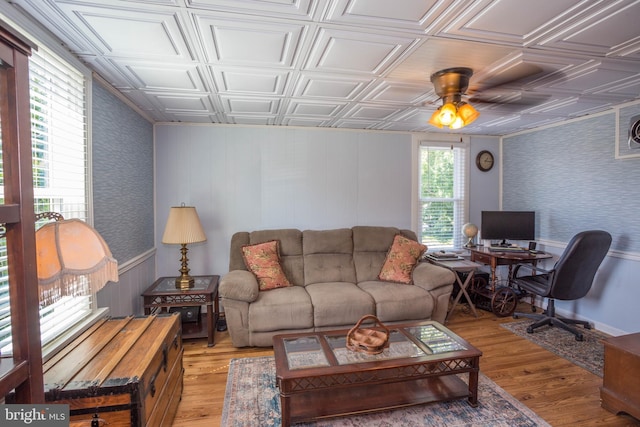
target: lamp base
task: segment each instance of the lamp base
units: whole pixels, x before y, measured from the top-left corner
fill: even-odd
[[[194,281],[193,277],[187,275],[183,275],[175,279],[175,285],[177,289],[186,290],[187,290],[194,287]]]
[[[181,274],[175,281],[175,285],[177,289],[186,290],[193,288],[194,284],[194,279],[189,274],[188,262],[187,253],[187,245],[183,243],[181,246],[181,269],[179,270]]]
[[[470,248],[478,246],[473,242],[473,238],[469,238],[468,242],[463,247]]]

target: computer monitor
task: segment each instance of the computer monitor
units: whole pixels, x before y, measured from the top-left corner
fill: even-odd
[[[499,245],[508,245],[508,240],[535,240],[535,211],[482,211],[481,216],[481,238],[485,240],[499,241]]]

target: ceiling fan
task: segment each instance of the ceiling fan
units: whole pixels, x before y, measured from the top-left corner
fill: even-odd
[[[429,122],[431,125],[441,128],[446,126],[452,129],[458,129],[468,125],[478,118],[480,113],[468,102],[488,104],[508,104],[512,106],[521,105],[531,106],[545,100],[550,95],[535,93],[523,93],[522,85],[537,79],[542,75],[544,70],[536,65],[524,63],[514,68],[512,73],[503,73],[483,81],[483,87],[476,87],[468,95],[469,83],[474,71],[470,68],[462,67],[447,68],[433,73],[430,78],[436,93],[442,100],[442,105],[433,114]],[[516,90],[518,97],[504,96],[504,91],[509,88],[506,93]],[[469,102],[462,100],[464,95]]]

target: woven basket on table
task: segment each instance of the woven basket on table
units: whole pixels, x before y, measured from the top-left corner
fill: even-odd
[[[346,340],[346,346],[349,350],[371,354],[379,354],[389,346],[389,329],[383,324],[379,320],[375,315],[365,315],[360,319],[352,329],[348,332]],[[373,320],[375,323],[375,328],[360,328],[361,324],[368,320]]]

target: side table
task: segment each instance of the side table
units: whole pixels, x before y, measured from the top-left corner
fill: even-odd
[[[640,383],[638,379],[640,375],[640,332],[627,335],[603,339],[604,349],[604,363],[603,384],[600,390],[601,394],[601,406],[614,413],[624,412],[640,420]]]
[[[199,318],[196,323],[182,323],[182,335],[183,339],[208,337],[208,347],[214,346],[214,330],[219,317],[218,289],[219,275],[209,275],[205,276],[194,276],[194,286],[185,291],[175,287],[175,277],[162,277],[158,279],[148,288],[143,292],[145,315],[168,312],[171,307],[195,307],[206,306],[206,328]]]
[[[479,317],[468,291],[468,287],[472,282],[475,271],[483,265],[481,264],[467,260],[462,259],[458,260],[437,260],[427,258],[430,263],[449,269],[455,273],[456,280],[460,288],[460,290],[454,300],[445,318],[445,324],[448,322],[463,294],[465,296],[471,310],[476,318]],[[457,272],[468,273],[463,283],[458,273]]]

